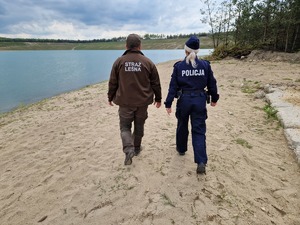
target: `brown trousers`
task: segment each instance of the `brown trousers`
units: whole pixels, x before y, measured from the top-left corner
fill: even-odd
[[[120,131],[122,142],[123,148],[123,152],[126,153],[133,151],[135,147],[139,147],[141,146],[142,138],[144,135],[144,126],[145,122],[148,117],[148,111],[147,113],[148,106],[147,104],[147,106],[139,107],[127,107],[119,106]],[[134,129],[132,133],[132,130],[132,122],[134,125]]]

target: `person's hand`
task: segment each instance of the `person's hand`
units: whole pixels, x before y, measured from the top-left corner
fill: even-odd
[[[171,114],[172,110],[171,108],[166,108],[166,110],[169,116]]]
[[[161,104],[161,102],[154,102],[154,105],[157,107],[155,108],[160,108]]]
[[[217,105],[217,103],[215,102],[211,102],[211,106],[213,106],[213,107]]]
[[[113,105],[112,101],[108,101],[108,103],[110,106],[114,106]]]

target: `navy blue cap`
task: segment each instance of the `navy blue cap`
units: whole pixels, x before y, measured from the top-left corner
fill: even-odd
[[[185,45],[189,48],[193,50],[198,50],[200,46],[200,41],[196,36],[192,36],[186,41]]]

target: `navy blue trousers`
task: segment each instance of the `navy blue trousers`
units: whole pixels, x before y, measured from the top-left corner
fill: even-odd
[[[177,151],[182,152],[186,152],[187,150],[189,130],[188,127],[189,119],[191,119],[191,124],[192,142],[194,153],[194,162],[198,164],[201,163],[207,164],[206,141],[206,121],[207,117],[206,100],[206,93],[199,93],[195,94],[191,93],[192,94],[182,94],[177,102],[176,113],[177,120],[176,141]]]

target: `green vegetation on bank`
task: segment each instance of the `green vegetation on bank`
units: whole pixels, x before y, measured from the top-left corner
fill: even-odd
[[[273,120],[277,120],[278,122],[277,112],[279,111],[277,110],[272,106],[270,105],[272,104],[266,104],[263,109],[265,112],[267,116],[267,119]]]
[[[22,39],[17,41],[4,41],[8,39],[0,39],[0,50],[121,50],[125,49],[125,40],[109,41],[103,42],[105,41],[77,42],[76,41],[72,42],[66,41],[58,42],[48,41],[46,40],[42,42],[40,41],[35,42],[33,41],[22,41]],[[188,38],[182,37],[177,38],[167,39],[146,39],[142,41],[142,49],[183,49],[185,43]],[[213,48],[213,44],[212,39],[208,36],[201,36],[200,39],[200,44],[202,49]]]
[[[214,45],[214,49],[223,45],[224,53],[228,53],[227,48],[237,47],[240,49],[262,49],[266,50],[287,52],[292,53],[300,50],[300,0],[233,0],[223,1],[220,5],[214,0],[200,0],[204,5],[204,7],[200,9],[201,13],[201,21],[209,25]]]

